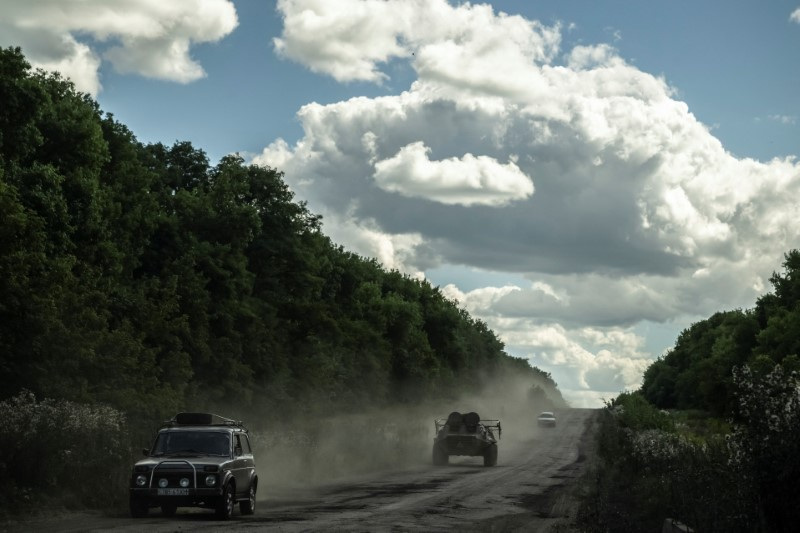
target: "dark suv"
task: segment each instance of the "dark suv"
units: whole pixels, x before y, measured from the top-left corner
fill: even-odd
[[[212,508],[219,519],[228,520],[237,501],[244,516],[254,513],[258,478],[247,429],[239,422],[208,413],[179,413],[161,427],[151,448],[142,450],[147,457],[135,463],[130,482],[130,512],[133,517],[145,517],[151,507],[159,507],[165,516],[172,516],[178,507],[185,506]]]

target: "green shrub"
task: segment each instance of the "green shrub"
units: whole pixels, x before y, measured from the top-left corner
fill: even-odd
[[[639,532],[660,530],[665,518],[674,518],[686,523],[696,531],[715,532],[747,532],[763,530],[759,516],[758,501],[752,485],[743,478],[741,469],[731,462],[731,456],[725,436],[711,435],[704,439],[688,438],[676,432],[669,415],[660,412],[648,404],[637,394],[625,393],[610,403],[601,418],[597,439],[598,461],[589,478],[591,489],[578,514],[583,527],[587,531]]]
[[[794,372],[786,372],[781,365],[773,364],[771,370],[754,370],[746,365],[733,373],[738,401],[738,419],[729,438],[732,466],[741,472],[742,481],[750,484],[757,493],[760,504],[760,514],[768,531],[792,531],[800,521],[800,493],[797,488],[800,477],[800,375]]]
[[[4,481],[0,490],[0,509],[10,509],[25,505],[27,501],[48,497],[68,506],[106,507],[120,505],[124,500],[130,459],[125,416],[109,406],[80,404],[64,400],[37,399],[31,391],[23,391],[16,396],[0,402],[0,478]]]
[[[709,412],[698,410],[692,410],[680,411],[676,410],[669,413],[672,419],[677,433],[689,439],[698,443],[702,443],[722,437],[731,432],[731,425],[729,421],[723,420],[713,416]]]
[[[652,405],[638,392],[624,392],[610,402],[608,406],[612,413],[616,414],[620,425],[624,427],[636,430],[658,429],[665,431],[674,431],[674,424],[669,414],[659,410]]]

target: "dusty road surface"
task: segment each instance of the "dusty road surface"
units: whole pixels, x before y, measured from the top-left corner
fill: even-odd
[[[558,425],[554,428],[506,428],[500,441],[498,466],[484,468],[481,458],[451,457],[449,466],[435,467],[428,462],[400,470],[376,473],[356,479],[322,486],[286,488],[277,493],[268,487],[269,472],[260,472],[262,483],[254,516],[241,516],[237,508],[230,522],[216,521],[211,511],[181,508],[173,518],[164,518],[154,509],[146,519],[133,519],[123,515],[117,516],[82,514],[37,519],[0,526],[0,531],[112,531],[132,532],[219,531],[226,530],[294,532],[305,531],[527,531],[570,532],[575,518],[577,485],[591,455],[597,410],[568,409],[558,412]]]

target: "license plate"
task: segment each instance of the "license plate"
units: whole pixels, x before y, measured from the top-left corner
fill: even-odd
[[[189,496],[189,488],[157,488],[157,496]]]

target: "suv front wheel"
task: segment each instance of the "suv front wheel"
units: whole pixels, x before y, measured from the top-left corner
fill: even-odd
[[[221,520],[228,520],[232,515],[235,503],[234,494],[234,487],[233,483],[228,483],[225,487],[216,508],[216,517]]]

